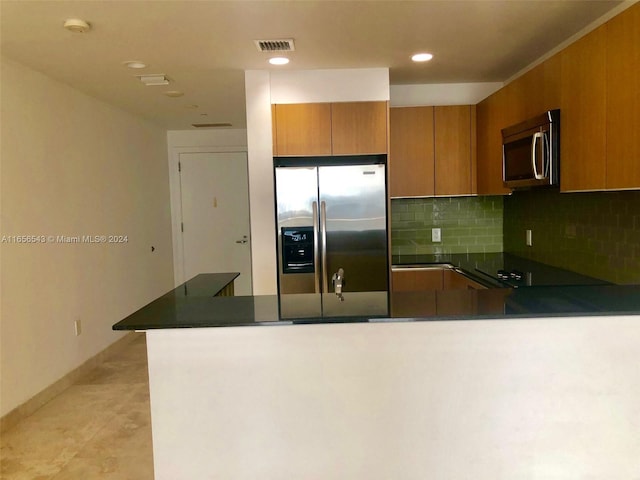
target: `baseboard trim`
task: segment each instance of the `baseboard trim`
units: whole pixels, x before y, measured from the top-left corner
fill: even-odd
[[[16,425],[18,422],[32,414],[38,409],[72,385],[95,368],[99,366],[116,353],[144,333],[130,332],[129,333],[98,353],[70,372],[28,400],[0,418],[0,433],[3,433]]]

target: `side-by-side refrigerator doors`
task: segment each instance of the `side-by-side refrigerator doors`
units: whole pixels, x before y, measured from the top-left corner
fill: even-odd
[[[307,167],[277,167],[275,171],[276,177],[279,294],[304,293],[326,293],[335,292],[333,278],[342,268],[341,279],[342,292],[359,292],[386,291],[388,287],[388,272],[386,215],[385,166],[380,164],[370,165],[358,165]]]
[[[384,291],[388,290],[388,271],[386,218],[385,165],[320,166],[318,170],[322,272],[322,293],[334,292],[333,276],[342,268],[343,272],[342,292]]]

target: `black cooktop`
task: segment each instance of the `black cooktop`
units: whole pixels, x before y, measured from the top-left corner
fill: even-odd
[[[506,286],[514,288],[536,286],[569,286],[606,285],[610,283],[603,280],[547,265],[520,257],[504,254],[491,262],[478,265],[474,270],[493,279]]]

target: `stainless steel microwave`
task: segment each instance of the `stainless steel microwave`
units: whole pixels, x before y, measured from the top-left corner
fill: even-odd
[[[559,185],[559,129],[560,111],[557,109],[548,111],[536,117],[515,125],[502,129],[503,149],[503,182],[506,187],[514,189],[542,186],[554,186]]]

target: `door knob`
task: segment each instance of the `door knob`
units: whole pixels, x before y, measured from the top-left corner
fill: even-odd
[[[244,244],[248,243],[247,237],[245,234],[241,240],[236,240],[235,243],[240,244]]]

